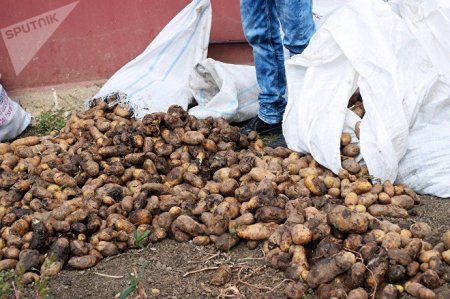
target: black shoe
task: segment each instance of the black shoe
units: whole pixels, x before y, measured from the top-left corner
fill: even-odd
[[[266,146],[270,147],[274,149],[278,147],[283,147],[287,148],[287,145],[284,137],[283,134],[281,134],[277,136],[275,140],[268,144]]]
[[[256,116],[248,122],[246,126],[241,129],[241,133],[247,135],[252,131],[256,131],[260,136],[270,134],[280,134],[282,130],[281,129],[281,123],[277,124],[268,124],[263,121],[257,116]]]

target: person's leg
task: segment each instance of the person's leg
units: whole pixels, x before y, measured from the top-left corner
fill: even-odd
[[[290,51],[291,55],[300,54],[306,47],[315,31],[315,26],[312,13],[312,0],[275,0],[280,22],[284,32],[283,45]]]
[[[259,96],[259,111],[258,115],[261,120],[268,124],[277,124],[281,123],[286,103],[284,96],[286,89],[286,84],[283,49],[278,19],[275,4],[275,0],[241,0],[240,5],[243,28],[246,39],[253,48],[254,59],[258,82],[261,90]]]

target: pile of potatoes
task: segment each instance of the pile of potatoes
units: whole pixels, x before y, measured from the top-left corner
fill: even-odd
[[[227,251],[240,242],[251,248],[262,245],[266,261],[270,266],[285,271],[286,277],[295,281],[304,280],[324,298],[367,298],[370,291],[380,298],[396,298],[403,290],[418,298],[435,298],[432,289],[440,285],[440,279],[445,263],[450,263],[450,231],[445,234],[442,242],[433,247],[423,239],[432,232],[426,223],[417,223],[405,230],[379,216],[408,218],[408,210],[419,202],[419,197],[407,186],[401,185],[370,183],[367,167],[356,162],[359,150],[347,133],[341,137],[343,169],[337,176],[322,167],[309,155],[302,155],[284,148],[266,148],[255,132],[245,135],[222,119],[196,119],[178,106],[173,106],[165,113],[152,113],[139,120],[133,119],[127,108],[98,100],[90,110],[74,115],[59,134],[42,137],[31,136],[0,144],[0,270],[15,269],[23,273],[24,283],[30,283],[42,276],[55,276],[66,264],[75,269],[88,269],[106,257],[112,256],[131,248],[168,238],[200,245],[214,244],[220,250]],[[304,290],[303,284],[295,282],[288,284],[285,293],[288,298],[300,298]]]

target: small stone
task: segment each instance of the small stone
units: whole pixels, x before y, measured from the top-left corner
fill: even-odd
[[[162,269],[163,268],[163,264],[162,263],[158,261],[156,264],[156,268],[158,269]]]
[[[166,269],[167,271],[171,271],[172,269],[172,267],[167,267]]]
[[[161,292],[160,291],[160,290],[156,288],[152,288],[151,291],[151,295],[154,296],[159,296]]]

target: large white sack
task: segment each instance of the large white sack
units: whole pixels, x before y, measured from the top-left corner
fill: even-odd
[[[450,1],[446,0],[390,0],[389,3],[395,12],[399,14],[411,32],[417,39],[427,53],[431,60],[438,70],[440,74],[450,75],[450,39],[449,35],[450,27]]]
[[[283,130],[288,146],[295,150],[311,153],[318,162],[337,173],[340,168],[339,137],[344,127],[352,127],[358,118],[345,116],[350,112],[346,107],[351,94],[359,87],[367,113],[361,123],[360,142],[362,156],[373,176],[383,179],[395,180],[399,170],[399,162],[407,151],[409,130],[421,127],[423,113],[435,122],[441,138],[450,135],[441,132],[450,132],[444,118],[449,119],[447,100],[450,91],[430,59],[426,50],[421,45],[404,20],[392,11],[389,5],[381,1],[355,1],[334,11],[312,39],[307,49],[300,55],[289,60],[286,67],[289,93],[288,104],[284,117]],[[431,147],[433,152],[416,158],[414,173],[429,172],[439,175],[439,171],[430,164],[427,168],[427,159],[436,154],[445,159],[450,147],[443,148],[438,139]],[[427,182],[427,186],[434,185],[433,194],[445,197],[450,195],[450,158],[441,162],[441,169],[447,169],[446,175]],[[404,180],[418,192],[427,192],[415,182]],[[430,90],[440,90],[438,97]],[[440,29],[448,34],[449,27]],[[439,115],[432,113],[440,111]]]
[[[30,114],[25,111],[20,105],[10,99],[0,83],[0,141],[4,141],[13,139],[25,130],[31,122],[31,118]]]
[[[200,118],[204,118],[211,116],[216,118],[222,117],[231,122],[243,121],[251,118],[257,115],[259,106],[258,101],[259,87],[257,82],[255,68],[251,66],[227,64],[209,58],[196,65],[189,79],[189,86],[194,97],[198,105],[190,109],[189,113]]]
[[[195,65],[206,58],[209,40],[211,21],[211,9],[209,0],[194,0],[179,13],[158,35],[142,53],[119,70],[108,80],[94,98],[105,98],[117,92],[122,93],[118,101],[128,105],[133,109],[135,117],[140,118],[149,113],[155,112],[166,111],[170,105],[177,104],[186,109],[192,96],[188,88],[188,77]]]

